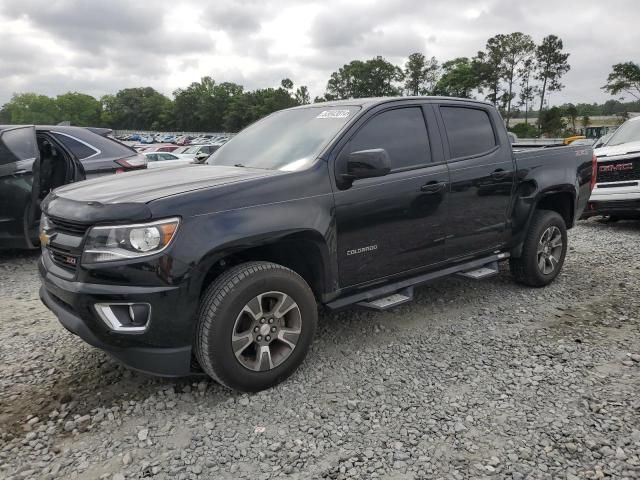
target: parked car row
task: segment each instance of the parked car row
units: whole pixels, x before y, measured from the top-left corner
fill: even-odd
[[[211,134],[204,134],[199,136],[191,135],[157,134],[143,134],[136,133],[116,136],[117,139],[124,142],[131,142],[143,145],[158,144],[171,144],[179,146],[201,144],[211,144],[221,141],[225,141],[229,139],[231,135]]]

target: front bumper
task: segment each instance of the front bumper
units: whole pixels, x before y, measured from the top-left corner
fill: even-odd
[[[41,257],[39,267],[42,284],[40,291],[40,299],[57,317],[60,322],[67,330],[81,338],[90,345],[105,351],[130,368],[155,375],[173,377],[186,376],[199,373],[199,369],[192,360],[193,319],[188,308],[184,308],[187,292],[187,286],[138,287],[104,284],[91,284],[66,280],[56,276],[47,270]],[[122,302],[146,302],[152,306],[152,316],[147,330],[141,334],[113,332],[101,319],[95,309],[95,303]]]

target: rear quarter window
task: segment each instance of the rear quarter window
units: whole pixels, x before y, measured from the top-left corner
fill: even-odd
[[[98,153],[99,153],[99,150],[90,146],[89,146],[75,138],[64,134],[57,133],[53,133],[54,137],[58,140],[73,153],[74,156],[80,160],[85,159]]]
[[[441,106],[440,111],[444,122],[450,150],[451,158],[457,158],[483,154],[493,149],[497,144],[494,130],[489,116],[486,110],[475,108],[447,106]]]

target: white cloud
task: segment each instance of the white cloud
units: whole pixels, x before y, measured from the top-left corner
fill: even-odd
[[[493,34],[523,31],[538,41],[551,32],[561,37],[570,56],[571,70],[563,79],[566,89],[551,96],[553,103],[602,101],[611,98],[600,89],[613,63],[630,60],[639,61],[637,51],[640,35],[636,27],[637,0],[619,0],[613,5],[599,2],[539,0],[535,7],[510,0],[434,0],[428,3],[409,0],[298,1],[292,0],[218,0],[212,3],[189,0],[158,0],[153,2],[62,0],[22,0],[0,4],[0,105],[15,92],[33,91],[53,95],[76,89],[97,96],[131,86],[151,86],[167,94],[208,74],[218,81],[234,81],[250,89],[278,85],[281,78],[290,77],[296,85],[308,85],[313,96],[322,94],[331,72],[352,60],[382,55],[397,64],[403,64],[410,52],[419,51],[443,61],[459,56],[473,56]]]

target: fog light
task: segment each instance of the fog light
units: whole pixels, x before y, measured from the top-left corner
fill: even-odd
[[[147,303],[100,303],[95,305],[96,312],[107,327],[114,331],[124,333],[140,333],[145,331],[149,324],[151,312],[151,306]]]

